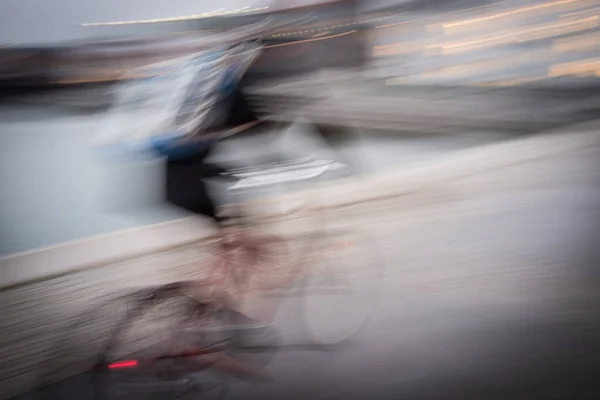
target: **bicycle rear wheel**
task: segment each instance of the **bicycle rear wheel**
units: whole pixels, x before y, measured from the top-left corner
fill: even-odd
[[[212,367],[228,352],[232,332],[226,329],[220,329],[210,306],[199,302],[186,295],[187,283],[176,283],[145,292],[132,302],[126,316],[115,328],[93,371],[95,400],[139,399],[222,399],[227,388],[227,374]]]
[[[324,233],[324,236],[316,239],[315,247],[311,254],[301,286],[305,328],[313,343],[323,345],[332,345],[339,344],[351,338],[365,325],[378,302],[384,271],[384,264],[374,241],[364,234],[357,232],[343,232]]]

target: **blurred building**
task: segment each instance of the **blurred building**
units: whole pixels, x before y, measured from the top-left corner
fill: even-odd
[[[600,7],[590,0],[516,0],[475,2],[471,0],[425,0],[403,1],[381,0],[373,1],[356,0],[320,1],[272,1],[269,6],[247,7],[213,14],[185,16],[153,20],[100,22],[78,27],[79,39],[39,49],[13,46],[0,49],[0,80],[3,85],[88,83],[114,81],[135,67],[196,51],[202,47],[202,36],[257,22],[268,16],[279,21],[311,16],[311,22],[296,22],[269,32],[264,39],[269,47],[254,69],[255,75],[272,75],[283,71],[299,73],[322,67],[365,66],[369,76],[388,79],[388,83],[425,85],[438,84],[499,86],[531,84],[568,85],[590,85],[600,73],[600,32],[598,28]]]
[[[392,82],[399,84],[434,84],[507,86],[523,84],[578,85],[587,85],[599,75],[598,62],[600,33],[598,29],[599,8],[596,2],[581,0],[556,0],[550,1],[510,0],[475,4],[467,2],[415,2],[392,22],[380,24],[373,29],[371,39],[373,61],[371,65],[377,77],[394,78]]]

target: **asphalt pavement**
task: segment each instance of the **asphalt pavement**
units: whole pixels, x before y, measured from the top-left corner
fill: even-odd
[[[414,399],[524,399],[597,399],[600,394],[596,357],[600,348],[597,313],[598,299],[595,232],[600,194],[597,185],[600,167],[597,147],[592,146],[553,157],[491,171],[392,200],[386,207],[370,208],[363,213],[338,215],[335,219],[344,225],[367,232],[377,241],[386,266],[381,299],[367,326],[344,348],[334,351],[280,350],[268,366],[274,377],[271,383],[255,385],[239,383],[234,385],[227,399]],[[89,399],[89,387],[84,375],[51,388],[53,399]]]

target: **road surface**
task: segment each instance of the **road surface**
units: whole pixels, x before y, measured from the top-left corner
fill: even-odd
[[[597,185],[600,167],[597,147],[583,149],[466,178],[415,194],[368,206],[360,213],[340,215],[338,219],[369,232],[379,243],[386,266],[382,300],[367,327],[345,349],[333,352],[283,351],[275,356],[269,367],[275,378],[273,383],[255,386],[243,384],[235,385],[228,399],[342,399],[483,399],[522,400],[555,399],[597,399],[600,395],[595,356],[599,349],[598,296],[594,225],[599,215],[600,191]],[[89,399],[85,378],[79,377],[52,388],[53,399]],[[111,267],[103,275],[124,270]],[[163,255],[155,259],[164,262],[169,256]]]

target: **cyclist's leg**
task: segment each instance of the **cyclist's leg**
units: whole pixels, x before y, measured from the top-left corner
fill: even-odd
[[[168,202],[195,214],[202,215],[210,218],[217,226],[221,225],[222,219],[217,214],[217,209],[214,197],[207,189],[204,179],[215,175],[219,173],[218,168],[207,164],[203,161],[207,154],[200,154],[197,156],[188,158],[184,160],[167,160],[166,173],[166,198]]]
[[[339,158],[339,160],[345,164],[350,174],[357,174],[361,172],[360,160],[357,159],[355,154],[348,153],[350,149],[359,139],[359,137],[354,129],[350,127],[338,126],[323,124],[314,124],[315,128],[318,133],[330,148],[336,153]]]

